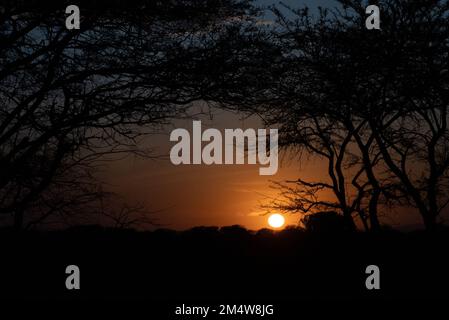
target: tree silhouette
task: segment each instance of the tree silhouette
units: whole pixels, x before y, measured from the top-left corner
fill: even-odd
[[[387,205],[404,205],[417,207],[427,229],[434,229],[438,222],[437,218],[448,203],[448,171],[449,165],[447,116],[449,85],[448,59],[449,31],[448,27],[449,5],[447,1],[378,1],[381,11],[381,30],[366,30],[365,25],[365,1],[341,0],[334,10],[321,9],[318,16],[313,16],[307,8],[299,9],[287,8],[290,14],[285,14],[278,8],[272,8],[277,18],[275,42],[283,52],[283,57],[274,68],[277,72],[268,84],[265,96],[254,103],[252,107],[263,116],[268,125],[279,125],[283,146],[326,160],[329,178],[325,181],[306,181],[299,179],[282,188],[285,201],[273,204],[282,209],[307,213],[321,211],[337,211],[345,217],[351,226],[354,215],[360,217],[366,229],[379,229],[378,209],[381,204],[384,211]],[[333,192],[332,200],[323,198],[322,193],[327,190]],[[273,86],[272,79],[277,77],[277,82]]]
[[[2,7],[0,21],[0,167],[0,213],[14,216],[15,226],[20,229],[24,222],[24,214],[34,204],[43,205],[46,191],[54,195],[56,190],[70,194],[66,188],[82,190],[79,186],[84,180],[76,177],[90,167],[104,154],[128,152],[147,154],[138,147],[138,139],[171,119],[184,115],[189,105],[196,101],[218,98],[212,82],[204,75],[211,72],[219,59],[226,60],[219,52],[224,40],[245,33],[255,12],[247,1],[190,0],[165,2],[139,1],[131,6],[124,1],[78,1],[82,17],[80,30],[66,30],[64,9],[69,2],[7,1]],[[86,192],[65,200],[64,203],[97,195],[91,187]],[[55,204],[48,204],[47,208],[56,208]],[[47,216],[53,209],[40,216]]]

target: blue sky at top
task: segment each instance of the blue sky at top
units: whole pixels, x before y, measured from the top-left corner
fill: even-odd
[[[281,1],[277,0],[257,0],[254,2],[258,5],[265,7],[273,5],[279,5],[279,7],[283,7],[280,4],[282,3],[292,8],[299,8],[307,6],[311,9],[311,13],[317,12],[316,10],[318,7],[331,8],[336,6],[336,0],[285,0]],[[268,12],[265,18],[269,19],[273,16]],[[289,14],[286,12],[287,16]]]
[[[315,7],[315,8],[319,6],[326,7],[330,7],[334,5],[335,5],[335,1],[331,0],[284,0],[282,2],[290,6],[295,7],[300,7],[306,5],[312,8]],[[267,5],[276,4],[280,2],[281,1],[271,0],[257,0],[257,3],[259,3],[262,5]]]

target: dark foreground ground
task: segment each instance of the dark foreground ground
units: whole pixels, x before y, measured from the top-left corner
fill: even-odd
[[[160,319],[196,319],[197,317],[177,317],[173,315],[176,306],[183,304],[206,305],[255,303],[278,305],[277,319],[291,319],[285,313],[313,308],[324,309],[327,302],[338,301],[350,311],[358,302],[377,306],[379,301],[399,302],[409,300],[418,302],[436,300],[433,305],[442,305],[449,300],[449,231],[442,231],[436,234],[385,232],[381,234],[309,233],[296,229],[274,233],[264,230],[254,233],[238,227],[216,228],[197,228],[183,232],[160,230],[149,232],[104,229],[99,227],[80,227],[63,231],[43,232],[23,232],[19,234],[9,230],[0,230],[1,257],[0,272],[0,301],[21,300],[58,301],[62,303],[77,301],[81,303],[113,301],[112,306],[121,304],[117,301],[136,301],[147,308],[147,315],[142,319],[154,319],[150,315],[157,311],[163,315]],[[379,265],[381,272],[381,291],[368,291],[365,286],[365,267],[372,264]],[[70,291],[65,288],[65,267],[72,264],[79,266],[81,273],[81,290]],[[234,319],[238,317],[216,317],[222,319]]]

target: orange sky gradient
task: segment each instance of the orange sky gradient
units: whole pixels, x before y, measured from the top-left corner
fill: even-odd
[[[143,204],[149,210],[161,210],[154,216],[162,227],[181,230],[197,226],[213,226],[240,225],[255,230],[268,227],[266,211],[262,206],[270,203],[271,199],[278,197],[278,190],[272,188],[272,181],[292,180],[299,177],[305,180],[316,181],[326,178],[326,164],[315,158],[297,160],[280,151],[278,172],[272,176],[259,176],[259,165],[182,165],[176,166],[171,163],[168,156],[170,149],[176,142],[169,142],[169,134],[172,128],[183,127],[191,130],[192,119],[178,121],[164,133],[152,136],[147,139],[148,145],[155,149],[155,154],[164,155],[166,158],[154,159],[141,159],[132,157],[109,163],[100,176],[108,185],[110,190],[123,197],[129,204],[138,203]],[[212,127],[222,130],[226,128],[264,128],[259,120],[253,117],[242,121],[242,116],[223,111],[214,111],[213,117],[200,117],[203,123],[203,128]],[[419,216],[407,210],[406,217],[396,213],[390,213],[386,222],[393,225],[405,220],[412,225],[420,223]],[[285,214],[286,225],[297,225],[301,218],[301,214]]]

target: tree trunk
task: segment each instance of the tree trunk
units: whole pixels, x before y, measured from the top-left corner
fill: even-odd
[[[368,232],[370,229],[368,222],[368,219],[364,211],[362,210],[360,211],[358,212],[360,213],[358,213],[363,225],[365,232]]]
[[[357,229],[356,225],[352,216],[350,212],[343,212],[343,215],[347,226],[350,231],[356,231]]]
[[[381,190],[377,189],[372,192],[371,200],[370,198],[369,205],[369,218],[371,227],[371,231],[375,232],[380,230],[380,224],[379,222],[377,210],[378,202],[380,195],[380,191]]]

